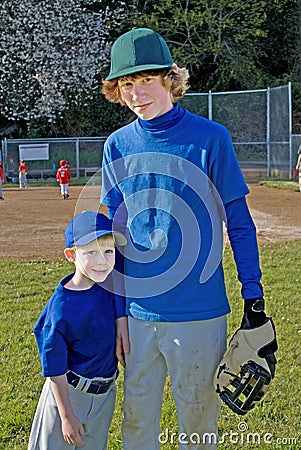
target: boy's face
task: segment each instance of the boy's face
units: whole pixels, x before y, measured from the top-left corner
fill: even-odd
[[[109,237],[107,238],[100,238],[88,244],[76,248],[75,261],[76,271],[79,276],[90,280],[96,283],[104,282],[105,280],[112,271],[115,263],[115,247],[113,238]]]
[[[164,114],[173,108],[170,92],[164,87],[161,75],[150,75],[148,76],[134,78],[130,77],[129,78],[125,77],[119,79],[118,82],[122,98],[128,107],[140,118],[144,120],[150,120]]]

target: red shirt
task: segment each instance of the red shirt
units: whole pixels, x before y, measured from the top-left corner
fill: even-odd
[[[57,171],[56,177],[60,184],[68,184],[69,181],[71,177],[69,168],[67,167],[63,167],[62,165]]]
[[[28,169],[26,165],[24,164],[20,164],[18,170],[18,172],[28,173]]]
[[[4,168],[0,167],[0,180],[1,178],[4,183],[4,176],[3,169]]]

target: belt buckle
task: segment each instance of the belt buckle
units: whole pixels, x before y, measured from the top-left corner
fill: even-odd
[[[96,381],[92,382],[90,386],[87,391],[96,395],[101,394],[105,394],[110,388],[113,385],[114,381],[115,380],[110,380],[112,381],[101,382],[103,381]]]
[[[95,393],[96,395],[100,394],[104,394],[104,393],[108,392],[108,391],[110,387],[111,384],[112,386],[113,381],[107,383],[106,384],[102,383],[99,383],[97,387],[97,389]]]

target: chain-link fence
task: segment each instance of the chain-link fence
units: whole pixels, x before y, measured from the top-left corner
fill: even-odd
[[[249,180],[272,176],[284,177],[288,178],[295,163],[295,156],[297,152],[297,139],[293,139],[292,132],[291,85],[280,86],[280,87],[256,90],[214,93],[186,94],[178,103],[193,112],[225,125],[231,133],[238,159],[245,176]],[[67,159],[73,176],[80,176],[89,177],[101,167],[103,147],[106,136],[92,138],[36,139],[31,140],[27,139],[5,139],[2,143],[2,151],[4,158],[6,176],[12,178],[16,177],[20,156],[20,147],[26,144],[30,154],[30,147],[39,144],[48,144],[48,157],[42,160],[34,158],[25,158],[29,168],[29,177],[44,178],[54,177],[60,159]]]
[[[18,174],[19,159],[25,159],[29,170],[28,178],[39,179],[48,179],[55,178],[59,162],[63,159],[67,160],[73,177],[89,177],[99,170],[101,163],[104,143],[107,138],[104,136],[92,138],[73,138],[9,139],[2,140],[2,152],[4,156],[4,164],[6,177],[10,180],[14,181]],[[39,149],[44,159],[37,159],[37,153]],[[48,156],[45,159],[45,150]],[[37,148],[38,143],[40,147]]]
[[[180,100],[180,105],[193,112],[225,125],[231,133],[239,163],[246,177],[250,179],[255,178],[274,176],[283,177],[290,177],[292,166],[292,157],[294,150],[292,146],[292,118],[291,95],[291,84],[279,87],[256,90],[199,94],[186,94],[184,98]]]

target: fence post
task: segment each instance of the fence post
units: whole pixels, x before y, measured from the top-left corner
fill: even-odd
[[[270,152],[270,89],[268,86],[266,93],[266,141],[267,161],[267,177],[270,177],[270,161],[271,157]]]
[[[79,156],[80,152],[79,145],[79,140],[77,137],[76,142],[76,176],[78,179],[79,175],[79,167],[80,161]]]
[[[4,157],[5,162],[4,166],[6,166],[6,170],[3,171],[6,173],[7,176],[8,172],[8,157],[7,142],[7,138],[4,138],[4,141],[2,141],[2,152],[4,152],[4,155],[1,156]]]
[[[291,86],[291,82],[289,82],[288,85],[288,101],[289,115],[288,113],[289,121],[289,178],[291,178],[292,170],[292,103]]]
[[[212,100],[212,92],[213,91],[209,90],[208,95],[208,116],[209,120],[214,120],[212,119],[213,117]]]

